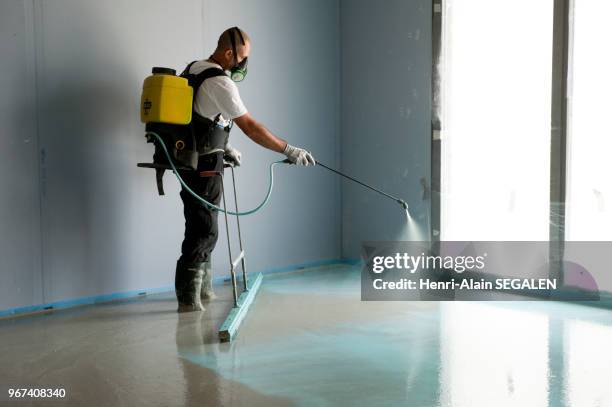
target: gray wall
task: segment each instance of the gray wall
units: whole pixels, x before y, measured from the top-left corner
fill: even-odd
[[[8,0],[0,3],[0,181],[2,187],[0,203],[0,309],[12,305],[24,305],[42,302],[42,292],[40,222],[40,200],[38,170],[38,160],[39,154],[36,128],[35,91],[34,81],[35,69],[35,58],[33,50],[33,23],[30,17],[32,12],[31,5],[19,0]]]
[[[309,149],[316,158],[339,166],[340,110],[340,82],[339,1],[319,0],[242,0],[229,2],[217,1],[205,2],[204,15],[204,49],[213,49],[219,32],[235,24],[249,33],[253,42],[249,63],[248,79],[240,84],[241,95],[249,111],[271,130],[292,144]],[[275,180],[275,192],[268,208],[260,214],[243,218],[246,230],[244,238],[249,245],[249,261],[253,268],[277,267],[316,260],[341,258],[341,216],[339,180],[317,168],[293,168],[279,168]],[[242,152],[244,162],[238,183],[242,208],[253,208],[263,198],[267,184],[267,163],[279,159],[279,155],[258,147],[236,128],[230,142]],[[216,252],[217,264],[225,260],[226,255],[224,246]]]
[[[141,83],[153,65],[182,68],[189,61],[209,55],[220,32],[232,24],[242,26],[253,38],[249,77],[240,87],[248,108],[259,120],[292,143],[308,147],[324,160],[338,166],[339,116],[339,3],[326,0],[262,1],[235,1],[225,6],[222,1],[104,1],[56,0],[52,2],[31,0],[7,1],[0,3],[0,87],[0,175],[3,188],[0,212],[2,235],[0,242],[0,309],[116,292],[172,285],[175,262],[181,247],[183,220],[177,182],[166,174],[166,197],[157,197],[153,171],[135,168],[136,161],[151,161],[152,147],[144,142],[143,127],[137,118]],[[243,223],[249,266],[253,270],[340,257],[340,194],[338,181],[317,169],[280,168],[271,204],[261,214],[245,218]],[[263,197],[267,183],[267,162],[281,157],[257,147],[237,130],[232,136],[233,144],[244,152],[244,166],[238,172],[242,208],[252,207]],[[226,246],[221,240],[215,255],[215,271],[226,274]],[[321,67],[329,68],[321,75]]]
[[[429,200],[423,200],[422,177],[428,186],[430,182],[431,64],[431,0],[388,0],[375,6],[369,0],[341,0],[341,78],[342,82],[341,145],[341,161],[343,170],[407,201],[414,219],[419,229],[426,232],[429,219]],[[392,240],[400,238],[418,239],[418,232],[405,236],[406,226],[405,216],[396,204],[356,185],[344,183],[342,189],[343,256],[351,258],[359,258],[361,242],[365,240]]]

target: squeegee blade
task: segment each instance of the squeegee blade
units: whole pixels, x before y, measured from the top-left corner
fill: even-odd
[[[256,296],[261,285],[263,278],[262,273],[258,273],[254,278],[250,278],[248,284],[248,290],[242,292],[237,301],[237,307],[232,308],[232,309],[219,330],[219,338],[221,342],[228,342],[234,339],[237,333],[239,328]]]

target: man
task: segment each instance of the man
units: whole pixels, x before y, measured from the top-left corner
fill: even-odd
[[[247,34],[236,26],[223,32],[219,38],[217,48],[208,59],[191,63],[182,75],[190,78],[190,84],[195,83],[193,112],[195,132],[199,140],[205,147],[200,153],[197,171],[182,171],[181,176],[193,191],[209,202],[218,205],[221,198],[221,177],[199,177],[199,171],[223,171],[223,158],[235,165],[240,165],[241,153],[228,143],[229,132],[233,122],[253,141],[266,148],[286,155],[290,161],[298,165],[315,165],[315,161],[311,154],[303,149],[292,146],[274,135],[250,115],[240,97],[235,81],[241,81],[246,74],[248,57],[250,52],[250,40]],[[197,200],[183,188],[180,194],[184,205],[185,233],[181,256],[177,262],[175,288],[180,312],[204,310],[201,301],[213,298],[212,281],[211,255],[218,238],[218,214]]]

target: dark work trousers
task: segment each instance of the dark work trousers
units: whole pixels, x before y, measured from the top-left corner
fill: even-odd
[[[182,254],[178,262],[185,265],[196,264],[209,261],[213,250],[218,239],[218,211],[211,209],[193,196],[183,188],[180,193],[184,206],[185,228],[184,239],[182,245]],[[181,175],[188,186],[197,194],[209,202],[219,206],[222,189],[222,176],[200,177],[200,171],[223,171],[223,152],[219,152],[200,156],[198,165],[199,171],[181,171]]]

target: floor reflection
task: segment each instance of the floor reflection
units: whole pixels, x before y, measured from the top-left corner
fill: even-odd
[[[566,357],[564,367],[564,386],[568,406],[612,406],[612,326],[599,324],[592,322],[573,320],[565,324],[563,333],[564,347]]]
[[[440,352],[442,363],[440,379],[441,394],[440,406],[466,407],[485,406],[513,406],[536,407],[547,406],[549,393],[548,380],[549,373],[548,360],[548,316],[523,310],[508,309],[497,307],[491,303],[449,302],[441,305],[441,343]]]
[[[227,348],[213,347],[192,352],[182,346],[182,356],[194,364],[216,371],[224,379],[241,383],[264,394],[290,400],[299,406],[394,406],[399,405],[441,407],[518,406],[525,407],[599,407],[612,405],[607,383],[612,375],[612,358],[607,344],[612,343],[612,313],[607,310],[566,303],[548,302],[361,302],[359,296],[359,269],[314,272],[269,276],[236,341]]]
[[[154,405],[279,407],[284,406],[341,406],[480,407],[503,406],[532,407],[612,407],[612,314],[610,310],[559,302],[360,302],[360,270],[343,268],[268,276],[234,343],[219,344],[216,332],[232,305],[229,285],[219,286],[219,298],[203,313],[177,314],[173,293],[134,301],[87,307],[37,317],[0,321],[0,342],[4,347],[0,383],[6,386],[67,387],[70,396],[61,405]]]

